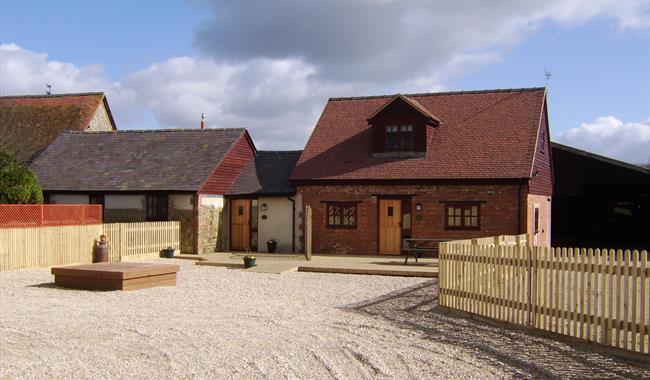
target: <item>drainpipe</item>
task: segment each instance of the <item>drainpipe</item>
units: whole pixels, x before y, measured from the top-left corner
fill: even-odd
[[[295,214],[296,210],[295,201],[290,195],[286,198],[292,202],[292,253],[295,253]]]
[[[522,206],[521,208],[521,203],[522,195],[521,197],[522,184],[520,183],[518,187],[518,234],[521,234],[521,221],[522,217],[521,212]]]

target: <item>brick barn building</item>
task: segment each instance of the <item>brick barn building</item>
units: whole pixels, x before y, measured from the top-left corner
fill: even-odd
[[[330,98],[291,176],[291,181],[305,206],[311,206],[313,213],[313,249],[315,253],[363,254],[398,254],[404,238],[458,239],[507,234],[530,233],[535,244],[549,246],[552,185],[552,165],[545,88],[517,89],[340,98]]]

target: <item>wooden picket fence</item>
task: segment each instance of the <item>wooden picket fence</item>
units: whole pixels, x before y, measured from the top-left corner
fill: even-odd
[[[66,226],[0,229],[0,270],[9,270],[52,266],[76,263],[92,262],[92,251],[94,243],[102,232],[102,224],[94,224],[90,225]]]
[[[467,243],[448,242],[440,244],[439,266],[440,305],[497,320],[524,325],[551,332],[640,353],[649,353],[650,341],[650,269],[647,252],[539,247],[520,245],[482,245]]]
[[[104,224],[103,229],[109,243],[109,261],[121,261],[153,257],[158,257],[161,249],[169,247],[176,249],[180,249],[180,222],[176,221],[168,221],[164,222],[119,223]]]
[[[177,250],[180,246],[180,222],[176,221],[163,222],[123,223],[66,226],[0,229],[0,270],[10,270],[53,266],[92,262],[92,255],[94,246],[101,233],[106,234],[109,241],[109,261],[118,261],[158,257],[161,249],[171,246]]]

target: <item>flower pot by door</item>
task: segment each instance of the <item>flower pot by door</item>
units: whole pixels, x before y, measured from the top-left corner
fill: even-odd
[[[244,268],[250,268],[256,266],[256,258],[246,257],[244,257]]]

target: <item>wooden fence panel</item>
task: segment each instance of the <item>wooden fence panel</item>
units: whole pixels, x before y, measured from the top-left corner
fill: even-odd
[[[101,224],[93,225],[22,228],[0,229],[0,270],[10,270],[60,265],[76,263],[88,263],[92,261],[93,246],[101,233]]]
[[[160,251],[165,248],[170,247],[176,249],[180,248],[180,222],[176,221],[169,221],[165,222],[152,222],[118,223],[104,224],[104,232],[109,242],[109,261],[120,261],[147,258],[152,258],[159,257]]]
[[[509,244],[514,239],[494,238],[482,238],[488,245],[475,244],[476,240],[460,242],[459,241],[440,243],[440,305],[491,318],[518,324],[525,324],[547,331],[637,352],[648,353],[650,342],[650,301],[650,268],[648,264],[648,252],[537,247]]]
[[[53,266],[92,262],[92,254],[96,241],[102,233],[106,235],[109,241],[109,261],[118,261],[158,257],[161,249],[168,247],[180,248],[180,223],[176,221],[166,222],[126,223],[46,227],[0,229],[0,270],[10,270]]]

